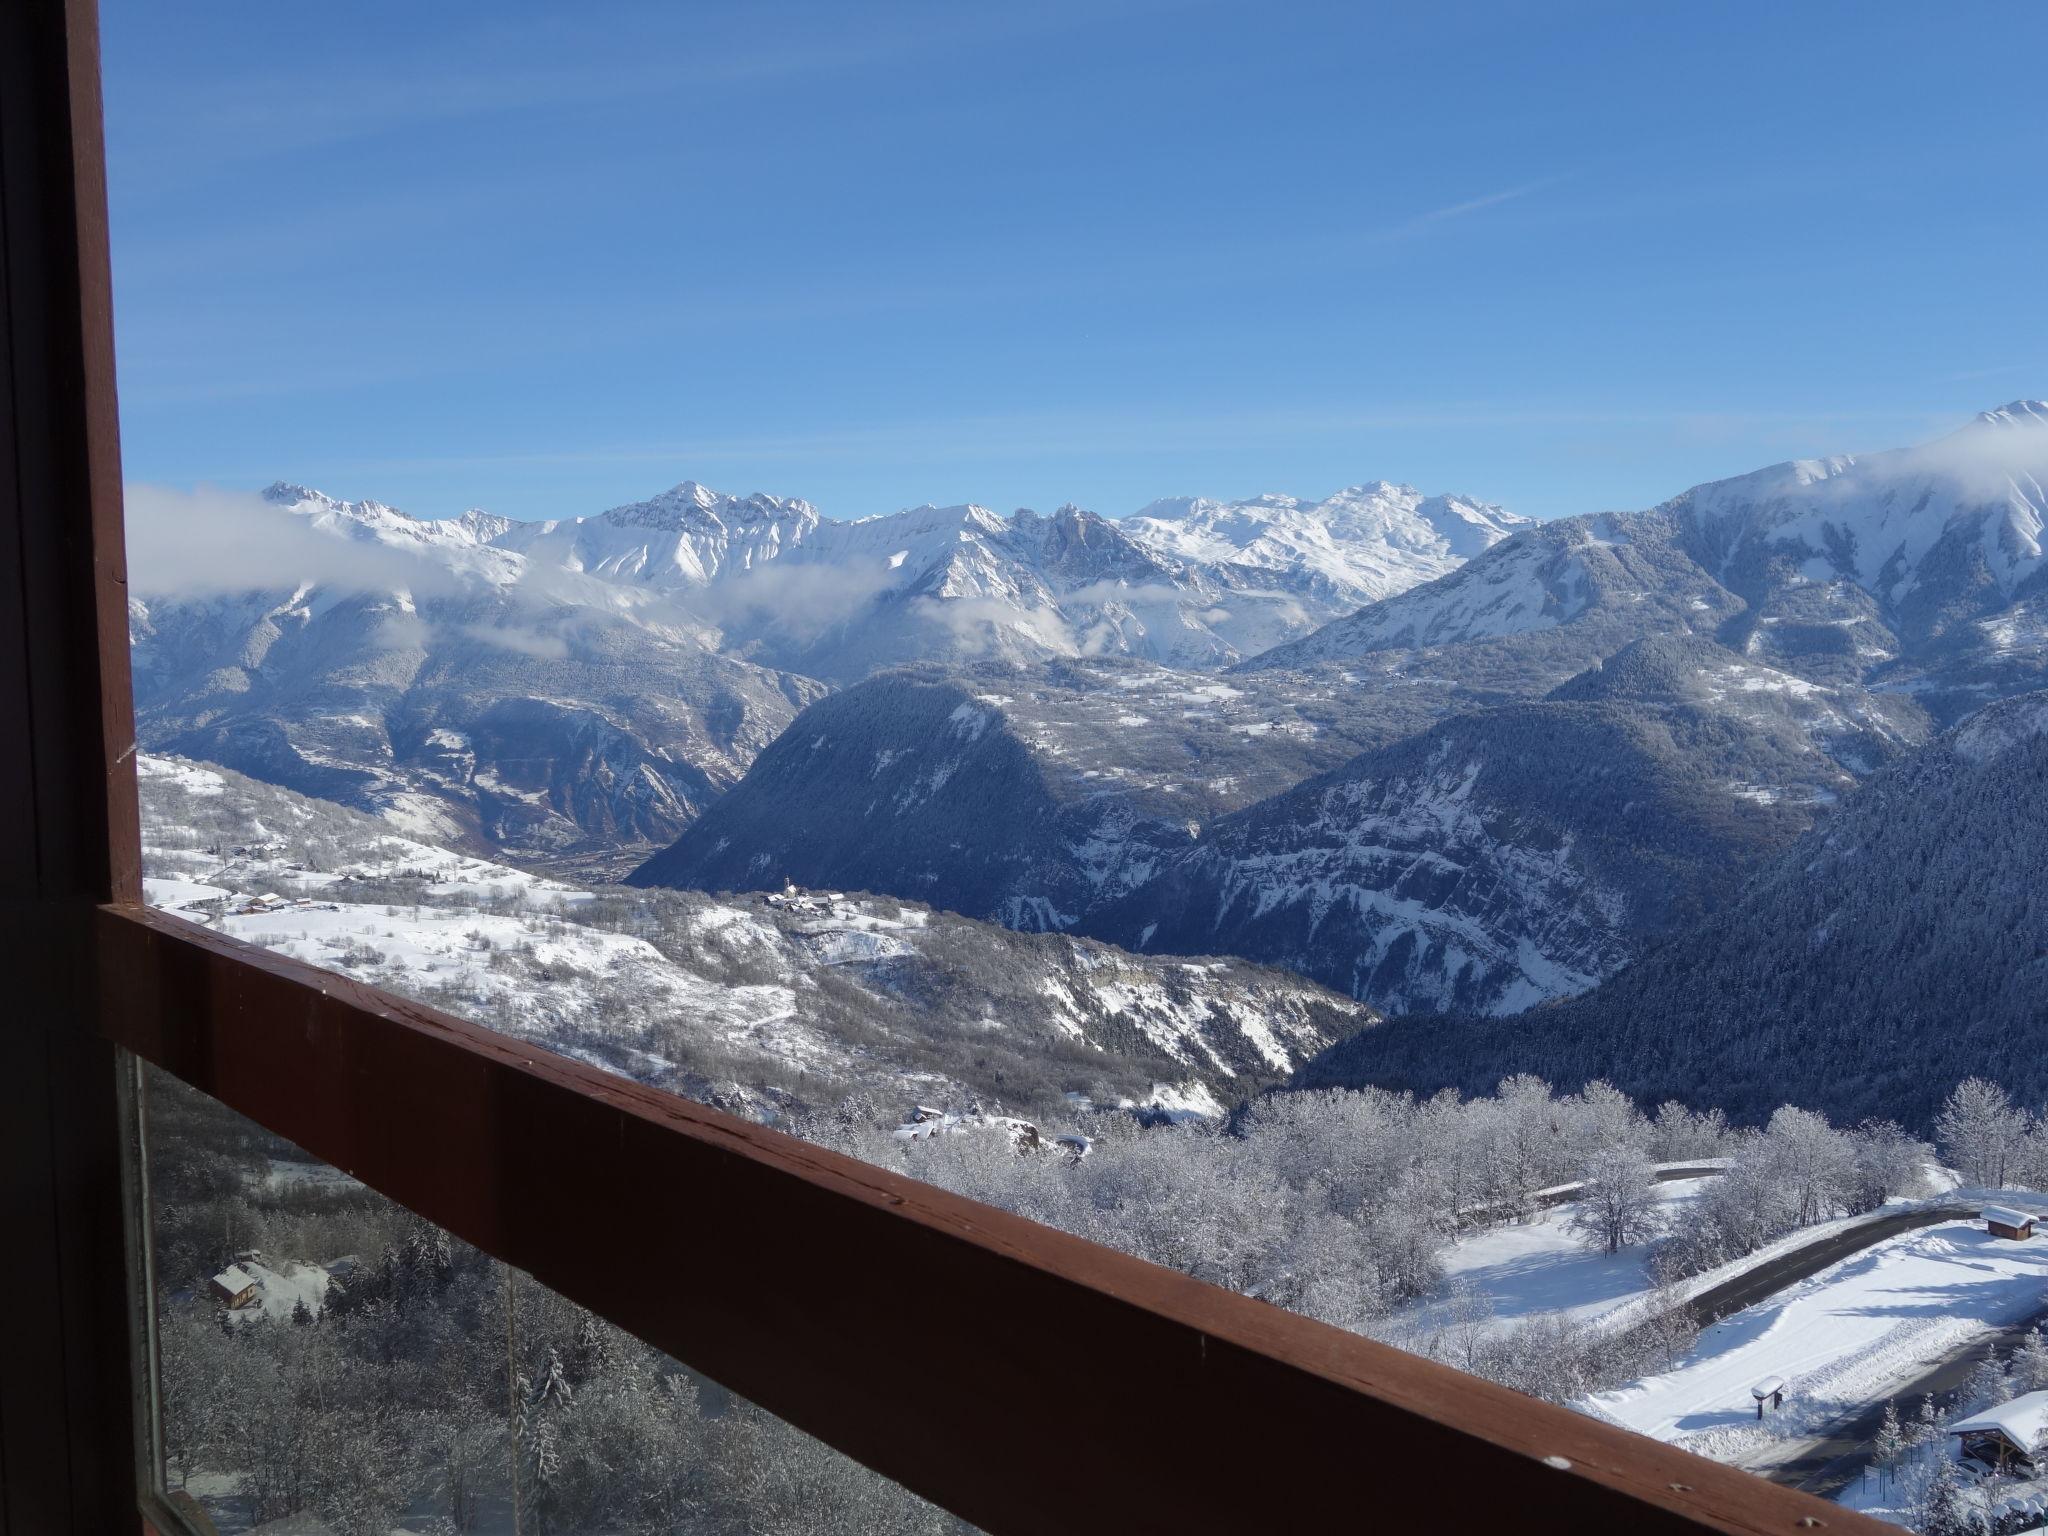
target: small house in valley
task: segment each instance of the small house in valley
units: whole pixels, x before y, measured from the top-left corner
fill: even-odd
[[[1958,1438],[1963,1459],[1994,1471],[2033,1474],[2048,1446],[2048,1391],[2032,1391],[1953,1424],[1948,1432]]]
[[[2027,1240],[2032,1237],[2036,1218],[2031,1214],[2001,1206],[1985,1206],[1980,1213],[1991,1236],[2011,1240]]]
[[[254,1305],[260,1300],[258,1281],[238,1265],[231,1265],[211,1278],[209,1288],[214,1297],[231,1309],[238,1309]]]

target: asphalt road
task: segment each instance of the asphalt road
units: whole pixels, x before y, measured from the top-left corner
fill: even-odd
[[[1715,1323],[1845,1258],[1892,1237],[1949,1220],[1974,1217],[1978,1212],[1975,1206],[1946,1206],[1900,1213],[1838,1232],[1767,1262],[1694,1298],[1689,1307],[1701,1327]]]
[[[1870,1443],[1882,1423],[1885,1404],[1879,1401],[1838,1423],[1823,1436],[1805,1444],[1797,1455],[1770,1466],[1752,1468],[1765,1476],[1826,1498],[1833,1495],[1860,1475],[1870,1458]],[[1920,1400],[1931,1393],[1943,1408],[1976,1367],[1994,1351],[2007,1352],[2035,1326],[2048,1323],[2048,1307],[2030,1317],[1980,1339],[1963,1350],[1931,1364],[1920,1376],[1901,1386],[1891,1400],[1897,1402],[1902,1419],[1916,1417]]]
[[[1903,1212],[1844,1230],[1788,1252],[1694,1298],[1688,1308],[1703,1329],[1879,1242],[1949,1220],[1974,1218],[1979,1213],[1976,1205],[1952,1205]],[[1885,1402],[1872,1403],[1817,1437],[1784,1445],[1791,1454],[1781,1461],[1749,1467],[1759,1475],[1828,1498],[1860,1475],[1869,1458],[1869,1445],[1883,1421]],[[1979,1340],[1957,1353],[1929,1363],[1921,1375],[1900,1387],[1890,1400],[1900,1403],[1902,1416],[1914,1413],[1921,1398],[1931,1393],[1941,1407],[1992,1351],[2007,1352],[2037,1324],[2048,1326],[2048,1306],[2037,1314]],[[1724,1171],[1718,1166],[1662,1169],[1656,1176],[1660,1182],[1704,1177]],[[1576,1198],[1576,1189],[1540,1198],[1539,1206],[1555,1206]]]
[[[1769,1298],[1778,1291],[1881,1241],[1944,1221],[1974,1218],[1979,1212],[1973,1204],[1905,1212],[1844,1231],[1795,1250],[1699,1296],[1692,1305],[1702,1328]],[[1869,1459],[1869,1445],[1884,1420],[1884,1401],[1865,1406],[1816,1437],[1768,1449],[1763,1455],[1783,1453],[1783,1460],[1749,1462],[1749,1471],[1826,1498],[1859,1476]],[[2007,1352],[2036,1324],[2048,1324],[2048,1307],[2032,1316],[1981,1338],[1956,1353],[1929,1361],[1921,1374],[1899,1387],[1889,1400],[1898,1402],[1902,1418],[1917,1414],[1920,1398],[1932,1394],[1940,1406],[1967,1381],[1973,1370],[1993,1351]]]

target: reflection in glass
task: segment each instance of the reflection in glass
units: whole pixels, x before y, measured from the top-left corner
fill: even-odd
[[[153,1068],[145,1068],[160,1373],[161,1485],[179,1506],[224,1535],[266,1528],[350,1535],[571,1532],[656,1536],[677,1532],[954,1532],[972,1529],[474,1249]]]

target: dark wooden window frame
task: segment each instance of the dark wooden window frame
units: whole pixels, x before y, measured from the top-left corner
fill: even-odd
[[[886,1475],[994,1533],[1415,1528],[1648,1533],[1881,1532],[1892,1528],[1663,1445],[534,1048],[447,1015],[145,909],[141,892],[94,0],[10,0],[0,7],[0,416],[0,912],[13,1004],[0,1008],[0,1133],[10,1251],[0,1269],[0,1536],[180,1526],[153,1490],[153,1367],[133,1079],[147,1060]]]

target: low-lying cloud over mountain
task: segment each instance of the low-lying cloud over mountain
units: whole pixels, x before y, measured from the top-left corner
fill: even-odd
[[[852,523],[832,522],[803,500],[728,496],[689,482],[652,499],[583,518],[524,523],[477,511],[439,522],[281,482],[260,494],[131,488],[130,533],[139,716],[149,745],[211,758],[477,846],[530,853],[629,851],[671,838],[734,780],[804,703],[883,666],[1135,655],[1182,665],[1218,665],[1309,628],[1366,597],[1427,577],[1517,522],[1497,509],[1385,485],[1360,488],[1313,506],[1274,496],[1243,504],[1160,504],[1125,526],[1070,506],[1049,514],[927,507]]]

